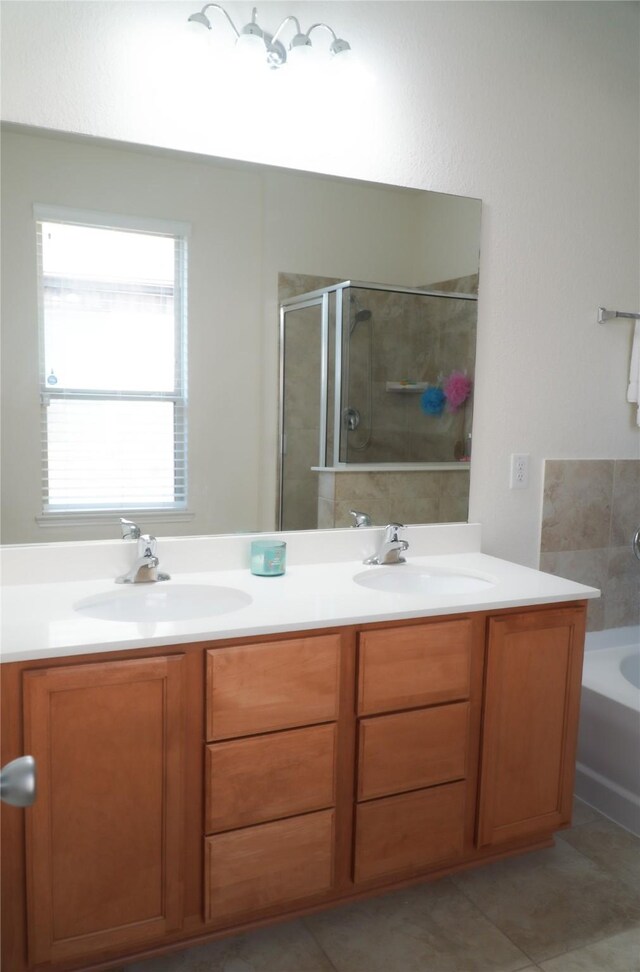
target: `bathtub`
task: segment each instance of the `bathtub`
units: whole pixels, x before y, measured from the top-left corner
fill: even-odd
[[[589,804],[636,835],[640,835],[640,628],[636,626],[588,634],[585,653],[576,775],[576,795]]]

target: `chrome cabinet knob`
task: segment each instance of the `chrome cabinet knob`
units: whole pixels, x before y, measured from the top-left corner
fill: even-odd
[[[18,758],[5,765],[0,771],[0,800],[13,806],[24,807],[32,805],[35,800],[37,787],[36,782],[36,765],[34,757],[27,755]]]

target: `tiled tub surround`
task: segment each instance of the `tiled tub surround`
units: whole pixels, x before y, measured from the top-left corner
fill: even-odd
[[[632,555],[631,542],[633,534],[640,524],[640,460],[552,460],[545,462],[543,518],[542,522],[540,570],[600,588],[603,598],[589,604],[588,629],[592,631],[640,624],[640,562]]]

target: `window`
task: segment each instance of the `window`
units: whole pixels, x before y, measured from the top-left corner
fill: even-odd
[[[43,479],[43,514],[117,510],[185,510],[187,496],[186,443],[186,226],[154,221],[139,223],[120,217],[75,213],[39,206],[36,210],[40,318]]]

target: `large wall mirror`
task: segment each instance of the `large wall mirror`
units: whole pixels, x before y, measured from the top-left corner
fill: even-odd
[[[2,132],[2,543],[17,543],[116,538],[119,515],[137,515],[156,535],[203,534],[347,526],[352,508],[367,512],[374,523],[466,521],[471,460],[481,204],[479,200],[348,180],[8,125]],[[184,230],[178,254],[188,282],[183,308],[187,323],[185,464],[175,458],[187,492],[186,509],[141,511],[127,499],[114,509],[46,508],[47,436],[66,381],[45,364],[41,274],[48,216],[73,212],[94,214],[96,223],[117,228],[177,226]],[[63,353],[83,346],[105,388],[147,388],[162,347],[171,342],[160,318],[174,312],[161,271],[150,268],[133,286],[128,277],[133,258],[122,244],[109,259],[86,242],[83,280],[70,283],[59,270],[55,320]],[[161,481],[147,455],[146,426],[126,416],[117,437],[127,445],[121,452],[91,420],[85,448],[77,450],[78,424],[69,426],[76,451],[101,453],[98,479],[108,482],[112,470],[129,470],[134,480]],[[120,323],[114,355],[103,351],[111,324],[104,315],[77,313],[94,276],[108,277],[109,303],[135,291],[136,301],[156,301],[142,332]],[[183,419],[182,386],[158,392],[177,426]],[[87,413],[92,391],[74,386],[75,400],[87,399],[77,413]],[[65,326],[65,307],[74,307],[74,325]]]

